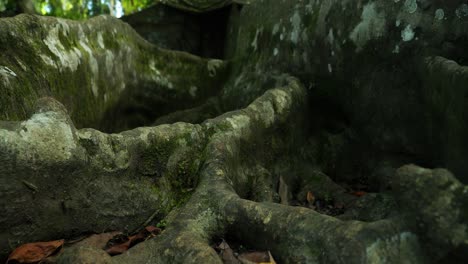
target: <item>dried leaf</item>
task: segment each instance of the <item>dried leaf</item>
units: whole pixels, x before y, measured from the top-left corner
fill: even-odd
[[[65,240],[54,240],[56,241],[30,243],[22,245],[15,249],[10,255],[7,261],[7,263],[14,260],[20,263],[32,263],[41,261],[55,253],[63,246]]]
[[[276,264],[275,260],[274,260],[273,256],[272,256],[270,251],[268,251],[268,253],[270,260],[269,258],[270,264]]]
[[[129,249],[130,245],[130,240],[128,236],[121,234],[119,234],[110,239],[107,243],[104,249],[110,256],[121,254]]]
[[[315,202],[315,198],[314,194],[310,191],[307,192],[307,196],[306,198],[308,203],[311,205]]]
[[[160,228],[152,226],[148,226],[144,228],[147,233],[147,238],[154,237],[160,234],[163,231]]]
[[[112,256],[121,254],[128,250],[130,247],[130,240],[127,241],[123,243],[114,245],[110,247],[105,250],[108,254]]]
[[[224,264],[238,264],[240,263],[234,255],[234,253],[233,251],[227,243],[224,240],[216,247],[221,250],[219,254]]]
[[[245,253],[241,254],[238,258],[242,264],[270,264],[275,263],[269,252],[251,252],[249,253]]]
[[[223,250],[230,249],[230,247],[224,239],[217,247],[218,249]]]
[[[366,192],[362,191],[355,191],[350,193],[355,196],[360,197],[366,194]]]
[[[110,256],[121,254],[128,250],[130,248],[137,244],[155,236],[161,233],[161,229],[153,226],[148,226],[136,234],[131,236],[119,235],[114,236],[113,238],[108,241],[104,249]]]

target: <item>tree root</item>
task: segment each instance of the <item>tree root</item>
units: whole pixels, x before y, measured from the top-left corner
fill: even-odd
[[[246,200],[238,196],[245,189],[253,189],[252,182],[243,180],[238,168],[243,162],[243,146],[253,145],[280,127],[286,126],[305,105],[304,89],[296,79],[287,76],[287,86],[270,90],[244,109],[227,113],[198,125],[179,123],[136,129],[118,134],[105,134],[92,129],[76,130],[62,105],[52,99],[42,99],[34,116],[22,123],[4,123],[0,132],[3,138],[0,155],[3,164],[8,164],[2,171],[2,206],[8,214],[2,214],[1,246],[5,249],[8,241],[42,240],[74,236],[78,233],[111,230],[134,229],[156,211],[159,219],[167,215],[167,229],[158,237],[136,246],[121,256],[108,258],[97,251],[76,248],[74,252],[67,251],[58,259],[79,261],[78,252],[95,252],[103,262],[128,263],[222,263],[211,245],[216,238],[229,236],[253,247],[270,250],[276,260],[286,263],[300,262],[347,263],[377,262],[387,258],[396,263],[405,260],[423,264],[431,254],[422,250],[436,244],[438,258],[466,242],[466,204],[468,189],[446,171],[431,171],[414,166],[402,167],[394,180],[399,205],[409,210],[400,216],[371,222],[343,221],[305,208]],[[31,182],[38,190],[28,189],[21,181]],[[251,152],[248,159],[256,160],[258,153]],[[6,175],[15,175],[16,181],[7,181]],[[173,209],[178,203],[184,203],[185,197],[190,199],[179,208]],[[426,239],[427,230],[438,230]],[[16,164],[12,162],[11,153],[15,153]],[[18,193],[24,193],[21,198],[15,197]],[[445,218],[433,218],[443,214]],[[440,198],[434,200],[432,194]]]
[[[101,16],[80,22],[56,18],[25,15],[0,20],[0,44],[3,50],[0,59],[0,92],[9,95],[0,98],[0,120],[12,121],[26,119],[38,97],[52,96],[66,105],[77,127],[92,127],[107,131],[121,131],[144,125],[150,124],[159,116],[178,110],[193,107],[200,104],[216,94],[225,77],[226,63],[220,60],[206,59],[182,52],[165,50],[149,43],[136,33],[128,24],[109,16]],[[108,123],[109,118],[118,122]]]

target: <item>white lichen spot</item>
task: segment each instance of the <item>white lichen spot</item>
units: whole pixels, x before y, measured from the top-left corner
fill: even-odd
[[[114,63],[114,55],[110,50],[106,50],[105,63],[106,61],[106,68],[108,76],[112,76],[113,75]]]
[[[219,68],[221,68],[223,64],[223,62],[222,60],[212,59],[207,62],[207,67],[209,76],[211,77],[215,77]]]
[[[70,125],[64,122],[64,118],[55,112],[44,112],[33,115],[29,120],[20,123],[20,130],[14,131],[0,129],[0,138],[3,139],[0,143],[6,144],[8,148],[14,150],[17,154],[17,159],[33,163],[37,162],[39,163],[50,164],[50,162],[64,161],[69,159],[73,156],[73,152],[77,145],[74,139],[73,133]]]
[[[279,31],[280,29],[280,24],[278,23],[274,25],[272,31],[272,35],[276,35]]]
[[[327,38],[328,41],[330,45],[333,45],[335,37],[334,39],[334,35],[333,28],[330,28],[329,31]]]
[[[46,64],[53,67],[57,67],[56,63],[48,56],[41,54],[40,56],[44,62]]]
[[[254,51],[257,51],[258,45],[258,39],[259,35],[263,32],[263,27],[262,27],[256,31],[255,36],[251,44],[251,45],[254,49]]]
[[[279,52],[278,48],[274,48],[273,53],[274,56],[277,56]]]
[[[392,53],[397,54],[399,53],[400,49],[399,45],[398,44],[396,45],[395,46],[392,52]]]
[[[125,90],[126,86],[125,82],[122,81],[120,84],[119,88],[119,92],[123,92],[121,91]]]
[[[468,4],[465,3],[465,4],[460,5],[456,10],[455,12],[458,18],[460,18],[460,19],[468,17]]]
[[[282,114],[288,107],[289,109],[289,102],[290,102],[289,98],[289,94],[284,91],[279,89],[274,89],[276,90],[272,90],[273,95],[274,94],[276,110],[278,114]]]
[[[75,72],[77,68],[81,61],[81,52],[75,48],[70,50],[66,50],[60,40],[60,34],[68,34],[69,27],[65,23],[58,19],[58,23],[50,30],[48,35],[44,40],[44,42],[51,52],[58,58],[59,65],[60,71],[63,68],[67,68]],[[55,64],[50,62],[46,55],[41,55],[41,57],[45,63],[51,66],[55,66]]]
[[[62,19],[58,18],[60,19],[57,19],[57,21],[60,25],[62,29],[64,34],[67,35],[69,34],[70,28],[69,30],[69,25]]]
[[[401,25],[401,21],[400,20],[396,20],[395,25],[397,27],[399,27]]]
[[[22,61],[17,58],[17,62],[23,71],[27,71],[27,67],[26,66]]]
[[[438,20],[443,20],[445,15],[444,10],[442,9],[437,9],[435,12],[435,19]]]
[[[409,23],[401,32],[401,36],[402,40],[406,42],[410,41],[414,39],[415,33],[412,28],[410,24]]]
[[[17,74],[9,68],[6,66],[0,66],[0,74],[5,75],[9,75],[15,77],[17,76]]]
[[[385,33],[386,26],[385,15],[383,12],[377,12],[376,6],[375,2],[370,2],[364,6],[363,11],[361,15],[361,21],[353,30],[350,35],[350,38],[354,43],[357,47],[357,51],[360,51],[368,41],[382,37]]]
[[[417,236],[409,232],[402,232],[391,237],[384,239],[378,239],[373,243],[366,248],[366,255],[367,259],[366,263],[389,263],[396,258],[403,259],[407,262],[404,263],[417,263],[419,259],[420,249]]]
[[[9,68],[6,66],[0,66],[0,76],[5,86],[9,85],[10,83],[10,79],[13,78],[17,77],[17,74]]]
[[[265,225],[269,223],[271,221],[272,217],[273,216],[271,211],[267,213],[269,214],[263,218],[263,224],[265,224]]]
[[[404,11],[411,14],[417,11],[418,6],[417,1],[418,0],[406,0],[403,7]]]
[[[250,122],[250,118],[246,115],[236,115],[225,119],[228,121],[233,129],[237,129],[241,128],[246,127],[248,126]]]
[[[173,89],[174,87],[173,85],[167,77],[162,74],[161,73],[156,67],[156,64],[154,60],[151,60],[149,63],[149,67],[152,72],[150,75],[150,78],[160,85],[169,89]],[[134,76],[136,76],[136,74],[134,71]]]
[[[92,87],[92,92],[94,97],[98,97],[99,95],[99,89],[97,84],[95,83],[97,82],[92,82],[91,89]]]
[[[191,86],[189,89],[189,93],[192,97],[196,97],[198,89],[196,86]]]
[[[292,25],[292,30],[291,34],[290,39],[294,44],[297,44],[299,40],[301,29],[301,19],[300,15],[297,10],[291,18],[290,21]]]
[[[104,49],[105,47],[102,34],[101,32],[98,32],[97,38],[98,44],[100,48]]]
[[[312,2],[309,2],[305,7],[306,12],[310,14],[313,14],[314,13],[313,4]]]

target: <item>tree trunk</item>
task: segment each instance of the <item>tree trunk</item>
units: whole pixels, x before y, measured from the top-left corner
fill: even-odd
[[[139,244],[120,256],[109,257],[97,249],[69,248],[58,258],[58,263],[81,263],[85,257],[100,263],[223,263],[211,245],[220,238],[227,238],[249,248],[269,251],[279,263],[414,263],[449,262],[460,252],[466,258],[468,213],[467,158],[465,95],[468,82],[468,55],[464,49],[468,43],[468,6],[461,1],[442,2],[438,1],[275,1],[271,0],[231,6],[225,46],[225,60],[204,59],[187,53],[164,50],[145,41],[128,26],[114,18],[103,16],[82,22],[24,15],[0,20],[0,92],[7,95],[0,100],[0,158],[0,256],[4,258],[13,246],[26,242],[76,237],[81,234],[111,230],[132,231],[148,223],[167,222],[167,227],[160,236]],[[201,1],[187,9],[185,1],[168,1],[173,6],[186,10],[202,12],[223,6],[233,1]],[[311,193],[320,201],[334,201],[331,207],[344,209],[339,213],[306,207]],[[458,179],[445,169],[426,169],[419,166],[445,167],[457,173]],[[354,195],[357,187],[368,193],[359,198]]]
[[[37,14],[37,13],[34,6],[34,2],[31,0],[19,0],[17,6],[18,4],[19,13],[24,13],[34,15],[32,14]]]

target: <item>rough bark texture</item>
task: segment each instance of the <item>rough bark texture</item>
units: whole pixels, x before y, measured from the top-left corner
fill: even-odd
[[[231,7],[226,44],[226,61],[204,59],[184,53],[163,50],[145,41],[128,26],[109,17],[99,17],[86,22],[24,16],[0,20],[0,49],[9,52],[0,54],[0,91],[10,92],[1,102],[0,158],[0,257],[22,242],[73,237],[80,234],[108,230],[133,230],[145,223],[165,219],[167,227],[159,237],[140,244],[120,256],[110,257],[97,248],[70,247],[58,258],[58,263],[84,263],[91,259],[99,263],[223,263],[211,245],[223,236],[248,247],[269,250],[279,263],[441,263],[466,259],[468,214],[467,157],[465,95],[468,82],[467,54],[464,48],[468,42],[468,5],[462,1],[252,1],[241,8],[235,4]],[[292,204],[305,200],[309,190],[322,199],[329,197],[345,206],[345,213],[334,217]],[[200,12],[224,6],[232,1],[165,1],[178,8]],[[369,194],[359,198],[350,195],[344,186],[357,181],[369,184]],[[91,128],[76,129],[74,124],[115,131],[153,122],[162,125],[137,128],[115,134],[107,134]],[[111,117],[123,118],[122,123],[105,123]],[[419,166],[448,167],[457,177],[445,169],[427,169]],[[155,111],[134,123],[135,115]],[[34,101],[37,106],[30,116],[26,116]],[[65,105],[50,98],[37,99],[45,95],[53,96]]]
[[[217,92],[223,75],[223,61],[203,59],[185,53],[163,50],[146,42],[128,25],[118,20],[105,16],[97,17],[83,23],[55,18],[22,15],[12,18],[1,20],[0,45],[1,49],[0,62],[0,92],[5,95],[0,98],[1,119],[12,120],[24,119],[31,110],[35,100],[44,96],[53,96],[65,104],[77,126],[82,127],[99,127],[109,129],[110,124],[106,124],[106,120],[117,115],[121,124],[112,124],[114,130],[122,130],[145,124],[148,120],[180,108],[194,106]]]

